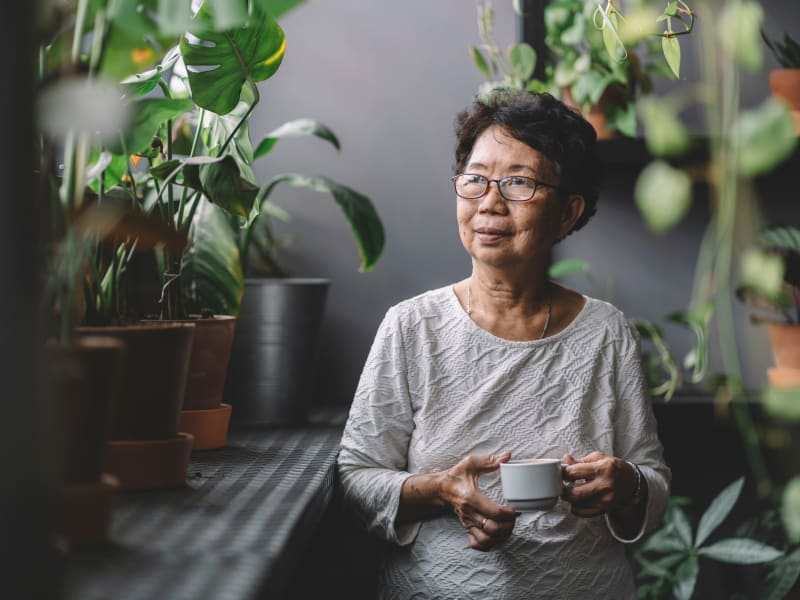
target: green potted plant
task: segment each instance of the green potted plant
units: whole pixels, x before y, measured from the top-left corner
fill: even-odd
[[[330,194],[339,205],[354,234],[364,269],[371,269],[383,246],[383,229],[370,199],[328,178],[291,173],[277,174],[260,186],[253,171],[253,161],[269,153],[280,138],[314,134],[338,147],[336,136],[324,125],[309,119],[299,119],[282,125],[254,146],[250,139],[249,117],[261,97],[256,83],[278,69],[284,48],[283,34],[275,20],[253,3],[246,16],[248,25],[222,32],[214,32],[210,7],[203,3],[181,40],[178,66],[185,65],[185,73],[178,76],[194,107],[173,127],[172,152],[146,170],[160,200],[164,200],[175,186],[179,219],[188,224],[188,244],[163,279],[165,301],[190,313],[227,314],[237,318],[225,393],[226,404],[233,405],[232,418],[239,422],[295,422],[303,418],[302,387],[307,383],[312,364],[307,353],[313,351],[328,282],[289,277],[276,268],[274,239],[269,218],[287,214],[269,199],[278,185],[301,186]],[[142,85],[160,77],[164,70],[157,69],[128,80],[132,84]],[[279,330],[291,343],[258,340],[263,333],[272,335]],[[248,43],[248,37],[263,43],[270,40],[269,52],[261,56],[255,43]],[[306,363],[304,373],[286,367],[294,360]],[[306,355],[292,359],[292,349],[305,349]],[[218,51],[236,45],[237,51]],[[252,343],[257,350],[240,349]],[[269,345],[269,357],[261,355]],[[307,300],[296,294],[311,294]],[[281,8],[288,11],[296,2]],[[264,386],[272,387],[265,395]]]
[[[761,35],[765,43],[781,68],[774,68],[769,70],[769,82],[772,95],[786,102],[791,110],[795,125],[795,132],[800,134],[800,44],[787,33],[784,33],[783,39],[772,39],[762,30]]]
[[[669,2],[660,14],[649,13],[642,3],[633,3],[634,8],[626,19],[618,6],[609,1],[603,4],[578,0],[556,0],[545,7],[546,44],[554,63],[551,73],[554,85],[561,93],[564,100],[582,110],[602,138],[621,134],[632,137],[637,133],[636,100],[652,92],[653,76],[677,78],[680,72],[680,36],[690,34],[694,25],[694,13],[684,2]]]
[[[680,71],[680,36],[690,34],[694,26],[694,13],[684,2],[669,2],[661,12],[652,12],[641,2],[630,3],[632,9],[627,19],[613,2],[597,3],[580,0],[553,0],[544,8],[546,56],[537,56],[533,48],[524,41],[510,45],[504,52],[493,37],[493,22],[494,14],[490,0],[481,0],[478,4],[478,28],[482,43],[471,48],[474,63],[488,80],[477,91],[481,95],[496,87],[551,93],[583,112],[602,139],[622,134],[631,137],[637,134],[636,101],[650,93],[653,87],[652,76],[678,78]],[[533,76],[538,61],[544,61],[544,75],[541,80]]]
[[[671,597],[677,600],[688,600],[693,597],[696,584],[704,563],[710,560],[739,565],[751,565],[768,564],[772,576],[765,580],[759,598],[781,598],[793,585],[798,573],[791,567],[798,557],[797,549],[791,554],[758,540],[755,536],[737,532],[734,536],[714,540],[714,534],[730,514],[742,491],[745,477],[740,477],[725,488],[713,499],[694,528],[683,506],[690,502],[689,498],[678,497],[672,498],[660,528],[652,532],[635,550],[634,557],[640,568],[637,575],[637,593],[639,598],[660,598]]]
[[[741,360],[747,356],[739,347],[734,309],[736,272],[741,267],[743,283],[751,288],[740,292],[744,300],[763,302],[765,297],[777,298],[784,287],[784,272],[794,277],[781,258],[766,250],[773,247],[790,248],[794,228],[768,228],[762,237],[762,213],[756,187],[749,184],[757,177],[767,176],[797,150],[798,144],[791,113],[785,104],[769,97],[758,107],[745,109],[740,105],[739,70],[757,73],[763,70],[762,7],[752,0],[728,1],[716,9],[704,6],[698,7],[705,34],[713,40],[702,55],[705,73],[714,74],[691,96],[705,112],[708,133],[707,152],[700,165],[674,159],[684,155],[686,130],[677,113],[682,105],[672,97],[654,98],[654,110],[641,112],[645,136],[658,142],[648,146],[655,157],[641,172],[635,186],[635,201],[647,225],[657,235],[674,228],[688,212],[693,198],[693,181],[707,184],[710,215],[698,250],[694,283],[686,314],[695,316],[691,321],[704,341],[703,354],[715,346],[720,349],[720,373],[704,369],[703,381],[716,387],[715,405],[724,407],[740,434],[743,453],[754,484],[757,500],[771,509],[779,508],[787,536],[794,542],[800,541],[800,483],[795,470],[777,475],[767,464],[766,455],[797,456],[796,437],[790,433],[800,417],[797,388],[775,395],[772,388],[745,390]],[[694,364],[709,365],[709,358],[696,351],[690,353]],[[795,558],[784,566],[795,579],[800,568]],[[745,251],[741,241],[754,241],[760,252]],[[762,406],[772,421],[765,428],[760,410]],[[784,295],[784,300],[791,306],[791,295]],[[778,438],[781,453],[774,452]]]
[[[756,310],[750,319],[756,323],[766,323],[775,364],[768,372],[770,382],[776,387],[800,387],[800,229],[796,226],[772,226],[764,229],[757,238],[754,246],[745,255],[742,262],[742,283],[736,290],[738,298]]]

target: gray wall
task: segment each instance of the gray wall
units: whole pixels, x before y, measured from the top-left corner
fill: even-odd
[[[322,141],[310,138],[282,140],[271,154],[257,163],[256,174],[262,182],[275,173],[287,171],[326,175],[371,197],[387,229],[384,255],[372,272],[358,273],[358,255],[346,224],[331,199],[315,192],[282,188],[272,198],[294,216],[291,224],[277,229],[297,235],[294,245],[281,253],[282,262],[294,276],[329,276],[332,280],[322,335],[319,380],[319,403],[348,406],[377,325],[388,307],[406,297],[459,280],[469,273],[470,263],[458,239],[455,223],[455,199],[450,183],[454,116],[470,101],[482,78],[469,57],[468,46],[478,43],[475,3],[462,0],[412,1],[401,3],[355,1],[319,2],[311,1],[281,19],[287,36],[287,53],[278,74],[260,86],[263,97],[252,119],[251,134],[255,141],[284,121],[302,117],[316,118],[335,130],[343,144],[341,154]],[[648,234],[629,197],[634,175],[612,176],[601,198],[598,214],[586,229],[568,238],[558,249],[555,257],[578,256],[589,260],[597,287],[581,276],[567,282],[577,290],[610,299],[630,316],[650,318],[662,325],[679,354],[689,343],[683,330],[663,323],[663,315],[686,306],[690,291],[697,245],[704,220],[704,206],[698,201],[693,217],[662,239]],[[746,380],[760,385],[769,359],[764,330],[745,326],[742,334],[751,355],[746,360]],[[496,38],[504,45],[518,38],[518,24],[509,2],[496,1]],[[800,23],[798,9],[773,1],[768,7],[767,30],[782,33],[783,23]],[[766,75],[745,78],[744,104],[757,104],[767,93]],[[687,81],[697,77],[698,69],[691,56],[696,50],[690,40],[683,54]],[[606,297],[605,282],[613,283],[613,293]]]

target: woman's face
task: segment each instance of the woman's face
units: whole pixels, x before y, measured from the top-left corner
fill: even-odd
[[[457,218],[462,244],[474,260],[496,267],[511,266],[546,262],[553,244],[567,234],[583,209],[583,199],[577,195],[566,200],[560,199],[558,190],[540,185],[531,200],[523,202],[508,202],[501,196],[496,183],[490,183],[485,195],[477,199],[464,199],[457,196]],[[533,178],[541,182],[556,185],[560,183],[551,160],[497,126],[491,126],[478,137],[463,172],[482,175],[490,179],[500,179],[514,174]]]

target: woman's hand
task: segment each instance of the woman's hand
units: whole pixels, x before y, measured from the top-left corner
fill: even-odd
[[[496,504],[483,493],[478,484],[479,476],[497,470],[500,464],[509,460],[511,454],[507,452],[499,455],[469,455],[444,472],[440,484],[440,492],[444,501],[449,504],[466,530],[470,548],[486,551],[502,543],[511,535],[518,513],[514,508]]]
[[[562,498],[570,502],[572,513],[582,517],[592,517],[627,508],[635,492],[637,478],[633,467],[624,460],[596,451],[576,461],[571,455],[562,456],[562,463],[567,465],[563,470],[563,476],[566,481],[580,482],[564,490]]]

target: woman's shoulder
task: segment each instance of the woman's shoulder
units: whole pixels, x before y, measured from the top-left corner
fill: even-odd
[[[415,295],[401,300],[390,306],[389,310],[395,312],[403,314],[411,312],[426,311],[433,309],[441,310],[450,308],[453,296],[453,283],[449,285],[424,291]]]
[[[456,302],[452,284],[445,286],[428,290],[401,300],[391,305],[386,312],[385,320],[404,326],[413,325],[424,319],[439,316],[451,315],[455,308],[454,302]]]
[[[626,341],[638,342],[638,334],[629,317],[619,307],[608,301],[584,295],[586,303],[581,316],[584,323],[593,329],[605,331],[609,336]]]

